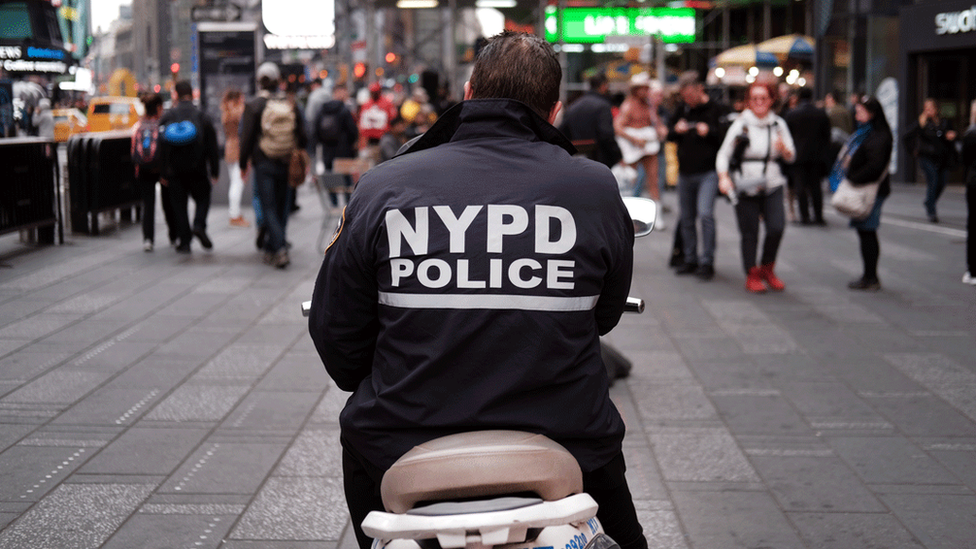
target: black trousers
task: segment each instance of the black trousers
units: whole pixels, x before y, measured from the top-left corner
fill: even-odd
[[[775,262],[785,226],[785,217],[783,193],[783,187],[779,187],[772,191],[755,196],[740,195],[738,203],[735,208],[739,228],[741,236],[741,250],[744,269],[747,274],[751,267],[756,267],[760,218],[765,224],[765,235],[760,265],[767,265]]]
[[[143,210],[142,231],[144,240],[154,241],[155,209],[156,185],[159,179],[159,173],[148,173],[140,171],[137,183],[139,187],[143,203]],[[168,236],[171,241],[177,240],[177,236],[169,187],[162,184],[160,198],[165,221],[168,229]]]
[[[823,210],[822,169],[819,164],[797,164],[792,167],[792,178],[794,182],[794,187],[798,203],[800,220],[805,223],[811,221],[810,211],[812,207],[813,220],[819,223],[823,221]]]
[[[594,471],[583,473],[583,490],[592,496],[599,506],[597,515],[606,533],[624,549],[647,549],[648,545],[637,517],[632,497],[624,475],[626,468],[623,455],[619,454],[610,463]],[[351,520],[360,549],[370,549],[372,541],[362,530],[361,523],[370,511],[384,509],[380,493],[380,485],[384,471],[372,464],[347,444],[343,443],[343,459],[344,489]]]
[[[205,231],[208,212],[210,207],[212,186],[205,172],[201,173],[176,177],[168,181],[176,232],[180,245],[190,245],[193,230]],[[191,196],[195,204],[195,212],[191,229],[188,212],[188,203]]]

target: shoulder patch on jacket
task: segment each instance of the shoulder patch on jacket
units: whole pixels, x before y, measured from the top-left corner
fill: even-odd
[[[345,207],[344,207],[341,215],[331,240],[327,247],[325,249],[324,253],[327,253],[329,249],[338,239],[342,232],[344,226],[345,216]]]

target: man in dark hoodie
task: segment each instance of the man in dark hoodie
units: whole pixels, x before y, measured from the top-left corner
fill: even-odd
[[[682,102],[678,107],[669,126],[668,139],[677,143],[677,153],[679,165],[679,175],[677,187],[680,211],[679,221],[683,247],[683,263],[677,267],[676,274],[694,274],[703,280],[710,280],[714,275],[714,257],[716,241],[716,227],[714,215],[714,205],[718,192],[718,178],[716,170],[716,156],[725,136],[728,125],[726,118],[727,109],[710,99],[706,93],[697,72],[689,71],[679,77],[678,85]],[[698,223],[701,224],[702,239],[701,254],[698,253]]]
[[[193,236],[197,237],[204,248],[210,250],[213,246],[206,232],[206,223],[211,201],[212,186],[219,176],[220,160],[215,127],[210,117],[193,104],[193,89],[189,81],[181,81],[174,84],[175,103],[172,108],[164,113],[159,120],[159,148],[161,159],[161,183],[169,187],[178,244],[176,250],[180,253],[191,253],[190,244]],[[195,202],[195,213],[191,230],[187,207],[190,196]]]
[[[621,153],[615,137],[611,102],[608,97],[609,86],[606,76],[601,73],[589,78],[589,91],[571,104],[568,108],[559,129],[572,141],[591,141],[593,148],[588,157],[610,167],[614,166],[621,158]]]
[[[347,504],[361,549],[371,547],[359,524],[370,510],[382,509],[379,487],[384,472],[409,449],[440,436],[467,431],[513,429],[546,435],[572,452],[583,472],[583,487],[599,504],[598,516],[608,534],[624,549],[647,548],[626,481],[621,445],[625,426],[609,395],[599,338],[618,323],[629,290],[633,260],[633,225],[608,167],[574,155],[575,149],[552,124],[559,110],[560,64],[550,45],[534,35],[506,32],[490,39],[478,56],[462,103],[445,112],[426,133],[408,143],[398,155],[368,171],[360,180],[325,257],[312,297],[309,332],[328,372],[340,389],[353,392],[339,417]]]

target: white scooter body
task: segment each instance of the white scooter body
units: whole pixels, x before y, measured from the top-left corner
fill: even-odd
[[[373,549],[544,549],[604,549],[617,546],[605,535],[596,515],[598,506],[591,496],[582,492],[582,474],[574,457],[560,445],[541,435],[516,431],[479,431],[446,436],[418,446],[403,456],[384,474],[380,492],[388,512],[371,512],[362,523],[363,532],[374,538]]]

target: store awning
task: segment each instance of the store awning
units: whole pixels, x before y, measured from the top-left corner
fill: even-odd
[[[771,68],[776,66],[780,63],[776,56],[771,53],[760,50],[756,44],[747,44],[740,46],[734,47],[719,54],[710,62],[710,66],[715,67],[723,67],[736,66],[750,68],[748,67]]]
[[[767,52],[774,55],[781,64],[789,60],[809,62],[813,60],[815,43],[812,37],[796,34],[791,34],[767,40],[756,45],[757,49],[763,52]]]

